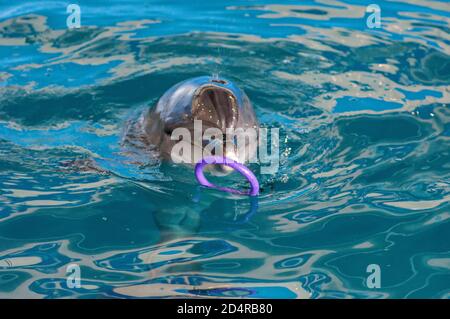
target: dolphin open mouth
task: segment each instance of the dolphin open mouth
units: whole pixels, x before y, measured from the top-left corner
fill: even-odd
[[[227,128],[234,128],[238,120],[239,113],[235,95],[228,89],[212,84],[201,86],[195,93],[192,103],[192,111],[193,117],[197,120],[202,120],[203,128],[214,127],[218,128],[222,131],[224,139],[221,146],[224,156],[227,144],[232,142],[226,140],[226,132]],[[227,166],[217,164],[219,165],[212,165],[208,168],[214,175],[223,176],[230,173],[234,170]],[[212,155],[218,155],[212,149]]]
[[[219,128],[225,133],[227,128],[230,128],[234,127],[238,120],[239,113],[235,95],[229,89],[214,85],[204,85],[197,90],[192,102],[192,115],[197,120],[201,120],[205,125]]]

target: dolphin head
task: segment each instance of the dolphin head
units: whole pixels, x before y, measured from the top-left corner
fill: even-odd
[[[202,139],[201,143],[193,138],[192,145],[203,153],[204,148],[208,145],[208,150],[211,150],[211,155],[215,155],[216,150],[222,150],[221,154],[238,161],[244,162],[257,151],[254,143],[245,141],[246,147],[240,150],[236,141],[236,137],[227,133],[251,128],[255,130],[258,126],[255,114],[249,99],[245,93],[232,82],[223,78],[204,76],[187,80],[172,87],[158,101],[155,111],[160,120],[160,127],[166,136],[171,136],[176,128],[187,128],[194,137],[195,122],[201,121]],[[232,170],[225,166],[214,165],[213,170],[216,175],[228,174]],[[204,138],[214,131],[223,133],[219,140],[216,135]]]

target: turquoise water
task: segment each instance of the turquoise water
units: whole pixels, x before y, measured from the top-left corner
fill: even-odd
[[[450,153],[450,7],[447,1],[376,1],[381,8],[382,28],[367,28],[365,7],[374,1],[288,1],[278,4],[268,1],[80,1],[81,29],[67,29],[66,1],[11,1],[1,0],[0,13],[0,298],[91,298],[228,296],[258,298],[446,298],[450,297]],[[173,84],[192,77],[215,74],[227,77],[247,92],[263,125],[280,128],[280,168],[275,175],[258,175],[262,189],[257,201],[197,187],[191,168],[153,160],[149,150],[123,144],[123,129],[128,121],[157,101],[158,97]],[[80,265],[81,287],[69,288],[66,268],[72,264]],[[368,288],[366,281],[370,263],[380,266],[380,288]],[[245,187],[244,180],[226,180],[235,187]]]

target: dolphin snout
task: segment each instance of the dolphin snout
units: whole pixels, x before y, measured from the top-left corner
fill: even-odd
[[[220,164],[218,165],[213,165],[213,167],[212,174],[216,176],[224,176],[228,175],[233,172],[234,169],[226,165]],[[235,160],[235,161],[239,162],[237,157],[235,153],[234,152],[232,153],[227,153],[226,157],[229,159]]]

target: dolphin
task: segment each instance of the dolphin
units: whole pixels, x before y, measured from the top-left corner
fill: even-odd
[[[234,160],[244,162],[256,154],[256,144],[246,139],[244,149],[239,149],[235,138],[227,136],[227,128],[236,131],[252,128],[257,132],[258,122],[252,105],[247,95],[232,82],[224,78],[202,76],[183,81],[173,86],[164,93],[153,108],[149,109],[142,123],[148,143],[154,145],[163,159],[171,159],[173,147],[180,141],[172,135],[177,128],[185,128],[194,136],[195,121],[201,121],[201,127],[202,133],[211,128],[220,130],[224,137],[222,141],[214,141],[221,145],[224,155]],[[212,139],[197,141],[192,138],[190,142],[195,152],[203,149]],[[222,165],[214,165],[216,175],[223,175],[229,173],[232,169]],[[184,162],[190,162],[186,158]]]
[[[156,104],[140,113],[139,118],[130,120],[125,128],[123,143],[127,150],[134,150],[138,153],[148,154],[152,157],[158,157],[163,160],[171,161],[172,149],[180,141],[174,138],[173,134],[176,129],[184,128],[194,136],[195,121],[201,121],[202,133],[210,128],[220,130],[225,137],[227,129],[239,129],[246,130],[252,127],[256,132],[259,125],[252,105],[247,95],[232,82],[227,79],[210,76],[202,76],[189,79],[174,85],[165,92],[159,99]],[[158,201],[158,206],[153,215],[156,223],[161,232],[161,242],[195,234],[201,225],[201,212],[208,208],[210,203],[204,202],[197,205],[189,204],[178,207],[173,207],[173,203]],[[232,159],[244,162],[257,152],[257,143],[252,143],[246,139],[244,149],[240,148],[234,139],[227,138],[216,142],[223,144],[224,155]],[[209,170],[213,175],[221,176],[229,174],[233,169],[223,165],[208,165]],[[193,148],[202,150],[209,141],[192,139],[190,143]]]

